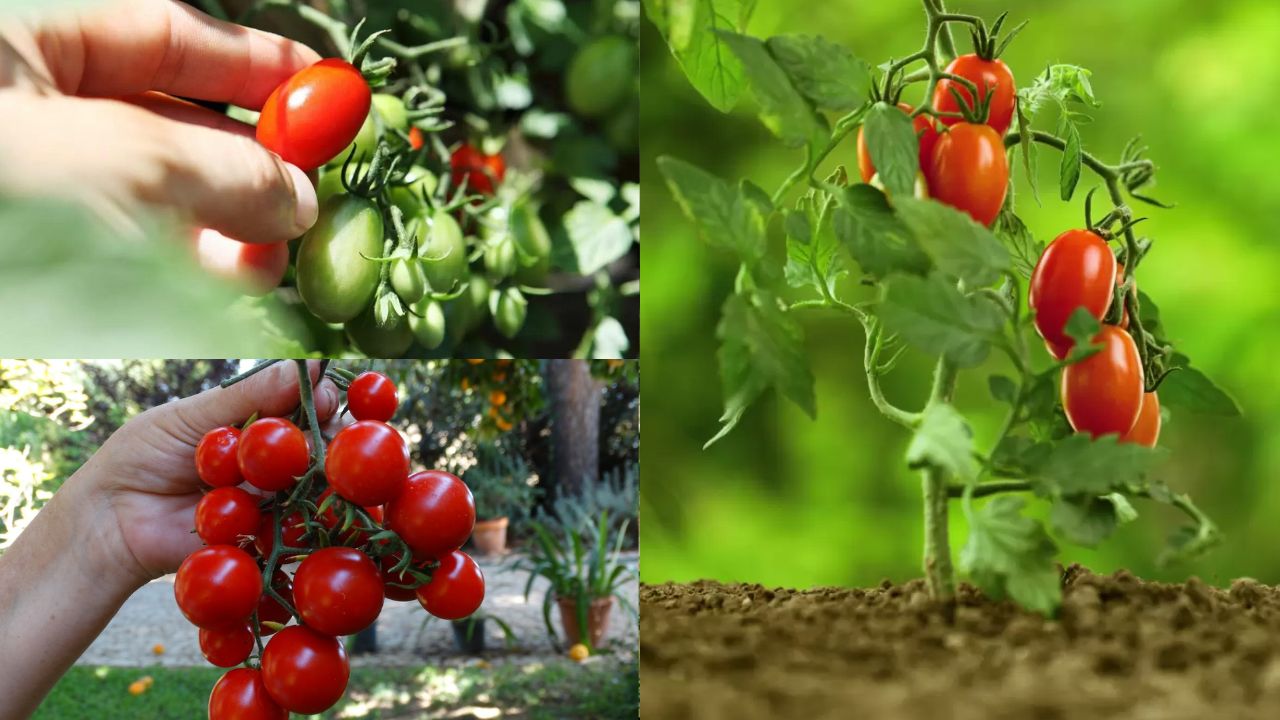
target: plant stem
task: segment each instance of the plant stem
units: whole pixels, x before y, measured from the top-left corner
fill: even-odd
[[[269,367],[280,361],[278,360],[264,360],[250,368],[230,378],[224,380],[219,384],[223,389],[248,378]]]
[[[1019,480],[1010,480],[1008,481],[996,481],[978,484],[973,487],[970,492],[970,497],[979,498],[1002,493],[1015,492],[1026,492],[1032,489],[1029,481]],[[964,497],[967,487],[962,485],[949,485],[946,491],[949,498],[958,499]]]
[[[923,566],[927,584],[931,597],[949,603],[955,596],[955,580],[949,541],[948,494],[946,473],[943,469],[931,464],[923,469],[922,476],[922,485],[924,500],[924,519],[925,541]],[[930,402],[950,402],[956,385],[957,369],[944,355],[936,366]]]

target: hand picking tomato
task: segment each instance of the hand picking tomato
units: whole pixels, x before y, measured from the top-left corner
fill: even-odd
[[[238,463],[241,473],[247,482],[260,489],[273,492],[292,487],[297,477],[306,473],[310,463],[310,459],[306,438],[300,429],[286,418],[267,417],[259,419],[248,426],[241,434],[238,451]]]
[[[1105,324],[1093,342],[1103,345],[1101,351],[1064,368],[1061,383],[1062,402],[1070,424],[1078,432],[1086,432],[1095,437],[1111,434],[1124,435],[1132,429],[1139,415],[1144,395],[1144,376],[1137,347],[1129,334],[1115,326]]]
[[[1105,240],[1089,230],[1068,230],[1053,240],[1043,252],[1031,276],[1028,299],[1029,306],[1036,313],[1034,321],[1037,331],[1044,340],[1051,354],[1060,360],[1066,357],[1075,342],[1065,334],[1066,323],[1077,308],[1083,307],[1097,320],[1102,321],[1110,308],[1118,276],[1115,257]]]
[[[267,693],[260,670],[252,668],[238,668],[230,671],[221,677],[213,688],[208,705],[209,720],[288,720],[288,712],[275,703]]]
[[[990,95],[989,115],[986,122],[999,136],[1003,136],[1011,124],[1014,108],[1016,86],[1012,73],[1006,64],[998,58],[985,59],[976,54],[971,53],[955,58],[947,67],[945,72],[967,79],[977,87],[979,100],[984,100]],[[934,108],[940,113],[958,113],[961,109],[949,89],[955,88],[966,102],[972,104],[972,95],[964,85],[945,78],[938,82],[933,98]],[[962,122],[958,117],[942,117],[942,122],[949,126]]]
[[[306,171],[316,169],[338,155],[358,134],[370,110],[371,90],[358,69],[344,60],[329,57],[296,73],[273,91],[263,106],[255,134],[259,142],[285,160]]]
[[[1144,393],[1138,417],[1131,429],[1120,437],[1120,441],[1134,443],[1148,447],[1155,447],[1158,439],[1161,427],[1161,417],[1157,392]]]
[[[397,409],[398,401],[396,385],[385,375],[374,371],[366,371],[351,381],[347,394],[348,407],[352,415],[358,420],[373,420],[389,422]]]
[[[219,427],[205,434],[196,448],[195,461],[197,473],[202,481],[214,487],[224,487],[238,485],[243,481],[237,462],[237,453],[240,431],[232,427]]]
[[[395,498],[402,490],[409,474],[410,464],[408,447],[402,436],[386,423],[374,420],[361,420],[339,431],[329,447],[325,465],[325,473],[333,489],[344,498],[361,506],[381,505]]]
[[[236,666],[247,660],[254,647],[254,636],[249,627],[243,622],[222,627],[214,628],[202,628],[199,632],[199,645],[202,653],[208,662],[218,667],[228,668]]]
[[[454,151],[450,159],[453,185],[456,190],[465,179],[468,189],[487,196],[494,194],[495,186],[504,180],[506,165],[501,154],[488,155],[469,143],[465,143]]]
[[[998,134],[990,126],[967,123],[958,123],[941,133],[934,146],[930,163],[925,173],[929,191],[933,198],[967,213],[979,223],[989,226],[996,218],[1004,202],[1008,184],[1009,170],[1004,146]]]
[[[178,569],[175,581],[175,596],[179,608],[191,623],[202,628],[216,628],[247,620],[257,606],[262,590],[262,578],[256,563],[250,555],[241,549],[224,544],[200,549],[188,556]]]
[[[330,708],[342,697],[349,679],[350,670],[344,646],[337,638],[321,634],[310,628],[302,626],[293,626],[280,631],[267,643],[261,658],[263,682],[268,693],[275,702],[288,711],[303,714],[317,714]]]
[[[456,620],[471,616],[480,606],[484,597],[485,585],[483,574],[473,559],[462,551],[454,551],[440,559],[440,565],[432,574],[430,582],[418,588],[417,597],[423,608],[433,615],[443,619]]]
[[[921,168],[927,167],[938,135],[934,119],[930,116],[922,113],[913,118],[913,127],[919,142],[919,163]],[[863,182],[869,183],[876,174],[875,168],[866,141],[864,131],[860,127],[857,138],[856,149],[858,166]],[[913,109],[911,105],[904,103],[898,103],[897,107],[909,115]]]
[[[384,598],[382,577],[378,566],[364,553],[352,548],[340,547],[328,547],[314,552],[303,561],[295,574],[293,591],[296,607],[304,623],[318,632],[336,636],[354,634],[372,625],[381,611]]]
[[[400,495],[386,505],[385,512],[388,528],[398,533],[419,559],[437,559],[461,547],[470,535],[475,524],[475,504],[471,491],[458,477],[444,471],[430,470],[410,475]]]
[[[208,545],[238,545],[247,538],[252,538],[257,532],[261,518],[257,498],[239,487],[223,487],[215,489],[203,497],[197,504],[195,512],[195,528],[200,538]]]

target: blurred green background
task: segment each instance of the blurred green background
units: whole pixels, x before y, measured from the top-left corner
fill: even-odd
[[[1280,492],[1280,443],[1270,442],[1280,429],[1280,385],[1274,380],[1280,301],[1272,281],[1280,267],[1279,178],[1272,168],[1280,148],[1272,89],[1280,83],[1280,5],[1272,1],[1102,0],[1010,2],[952,0],[947,8],[987,17],[1011,9],[1010,23],[1031,21],[1004,56],[1022,87],[1052,62],[1089,67],[1100,108],[1082,132],[1085,149],[1113,163],[1128,139],[1140,132],[1159,168],[1154,195],[1177,209],[1137,208],[1151,219],[1140,228],[1157,243],[1139,271],[1139,283],[1158,305],[1171,337],[1197,366],[1236,397],[1246,417],[1233,419],[1167,413],[1160,443],[1170,451],[1161,473],[1175,490],[1188,493],[1219,523],[1225,544],[1193,563],[1161,568],[1153,560],[1182,518],[1175,510],[1136,500],[1140,517],[1095,551],[1060,543],[1060,558],[1106,572],[1124,566],[1149,579],[1176,580],[1193,574],[1218,585],[1240,575],[1280,583]],[[673,202],[654,159],[673,154],[730,180],[747,176],[771,192],[800,161],[800,153],[783,148],[756,120],[749,100],[728,117],[716,112],[689,86],[656,30],[646,19],[642,37],[642,171],[645,294],[641,325],[648,368],[646,453],[663,461],[642,475],[643,581],[739,580],[791,586],[864,585],[919,576],[922,529],[919,477],[905,468],[906,431],[878,415],[868,398],[862,367],[863,334],[856,321],[833,314],[804,316],[806,342],[817,383],[817,421],[769,393],[728,437],[704,452],[700,446],[717,431],[721,407],[714,330],[738,266],[730,254],[709,250]],[[749,34],[814,33],[847,45],[872,66],[919,49],[925,25],[919,3],[840,0],[804,4],[759,0]],[[1071,205],[1057,200],[1057,153],[1046,149],[1041,156],[1041,207],[1020,181],[1018,212],[1041,242],[1083,222],[1083,196],[1097,181],[1087,172]],[[993,361],[962,375],[956,403],[975,425],[979,447],[990,447],[1002,411],[986,392],[986,376],[1006,369]],[[886,393],[899,404],[916,410],[927,393],[930,359],[910,352],[886,382]],[[853,134],[822,167],[855,166]],[[968,532],[953,503],[953,551],[958,554]],[[860,291],[846,279],[842,297],[860,299]],[[967,35],[956,35],[959,51],[971,50]],[[918,85],[903,100],[919,101]],[[776,220],[771,241],[782,242]]]

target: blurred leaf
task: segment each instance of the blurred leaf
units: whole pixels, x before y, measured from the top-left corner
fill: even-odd
[[[917,173],[919,169],[919,142],[910,117],[895,106],[881,101],[872,105],[864,120],[863,128],[865,132],[867,148],[880,180],[891,196],[903,198],[912,196]]]
[[[727,112],[735,106],[745,86],[744,70],[741,62],[726,46],[719,32],[742,28],[746,24],[741,0],[644,0],[645,12],[667,41],[668,45],[693,87],[718,111]]]
[[[846,273],[839,252],[840,247],[835,238],[830,219],[826,220],[816,231],[810,227],[807,215],[802,211],[788,211],[784,225],[787,231],[787,262],[785,273],[789,286],[798,287],[813,285],[821,294],[834,293],[836,281]]]
[[[625,255],[630,250],[633,240],[629,225],[605,207],[589,201],[581,201],[574,205],[564,217],[564,226],[575,253],[578,273],[585,275],[592,274]]]
[[[846,247],[865,273],[874,278],[882,278],[894,272],[925,274],[930,268],[930,260],[919,245],[911,231],[892,210],[884,194],[868,184],[855,184],[840,195],[841,207],[834,212],[834,228],[836,236]]]
[[[1072,434],[1052,445],[1040,463],[1028,469],[1028,475],[1037,486],[1037,493],[1042,495],[1089,496],[1103,495],[1115,491],[1125,491],[1142,485],[1142,478],[1166,453],[1158,448],[1149,448],[1132,443],[1120,443],[1114,434],[1094,439],[1087,434]]]
[[[988,380],[989,391],[994,399],[1011,405],[1017,400],[1018,390],[1016,383],[1011,378],[1001,375],[991,375]]]
[[[604,317],[590,332],[589,347],[587,356],[596,359],[619,359],[623,358],[630,345],[624,327],[615,317]]]
[[[966,213],[930,200],[920,200],[900,195],[892,201],[897,213],[914,234],[917,241],[939,269],[964,281],[967,287],[975,288],[992,284],[1010,265],[1009,253],[989,230],[976,222]]]
[[[923,351],[932,355],[945,355],[960,368],[974,367],[988,356],[991,342],[998,335],[1004,317],[997,306],[982,296],[966,296],[942,275],[934,274],[926,278],[911,276],[895,276],[888,281],[885,297],[877,312],[889,330]]]
[[[818,108],[840,112],[852,110],[864,102],[871,82],[868,64],[854,55],[847,47],[827,40],[821,36],[801,35],[783,35],[770,38],[766,45],[774,58],[791,79],[792,84]]]
[[[758,105],[761,122],[788,146],[797,147],[817,143],[827,132],[821,117],[816,115],[766,49],[763,42],[756,38],[719,30],[717,33],[742,62]]]
[[[998,496],[975,511],[969,512],[970,532],[969,538],[960,555],[960,565],[985,591],[997,598],[1007,595],[1026,608],[1048,615],[1056,609],[1061,600],[1060,578],[1053,564],[1056,547],[1040,523],[1021,514],[1025,502],[1023,498],[1014,496]]]
[[[1030,278],[1044,248],[1044,244],[1036,240],[1022,220],[1013,212],[1011,203],[1006,203],[997,218],[994,229],[995,236],[1000,239],[1011,254],[1014,268],[1023,278]]]
[[[1065,146],[1062,152],[1060,171],[1060,196],[1063,201],[1070,201],[1080,178],[1082,165],[1081,142],[1077,126],[1064,115],[1059,127],[1059,134],[1064,138]]]
[[[1095,547],[1110,536],[1125,519],[1126,514],[1134,514],[1132,506],[1119,493],[1101,497],[1089,496],[1058,498],[1054,501],[1050,513],[1050,523],[1056,533],[1072,543],[1088,547]],[[1124,504],[1119,506],[1114,498],[1118,498]]]
[[[973,440],[972,431],[967,421],[952,405],[941,402],[932,402],[925,408],[921,422],[908,447],[906,456],[908,465],[914,469],[929,465],[943,469],[951,476],[965,483],[973,482],[977,473],[976,461],[973,456]]]
[[[697,223],[703,237],[712,245],[733,250],[747,263],[753,263],[764,255],[765,247],[765,219],[756,206],[745,199],[742,194],[727,183],[693,165],[674,158],[662,157],[657,162],[677,202],[688,217]]]
[[[1183,408],[1192,412],[1210,415],[1233,417],[1241,415],[1241,410],[1234,399],[1197,369],[1185,365],[1165,377],[1158,390],[1160,402],[1162,406]]]

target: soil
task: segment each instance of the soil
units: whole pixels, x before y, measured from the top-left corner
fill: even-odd
[[[1105,577],[1074,566],[1064,572],[1064,602],[1056,618],[1049,619],[988,598],[964,585],[952,609],[928,599],[923,579],[865,589],[823,588],[802,591],[710,582],[640,586],[641,716],[647,720],[694,717],[704,720],[806,719],[1059,720],[1118,718],[1149,720],[1276,718],[1280,712],[1280,591],[1252,580],[1235,580],[1228,589],[1213,588],[1195,578],[1180,584],[1146,582],[1123,570]]]

